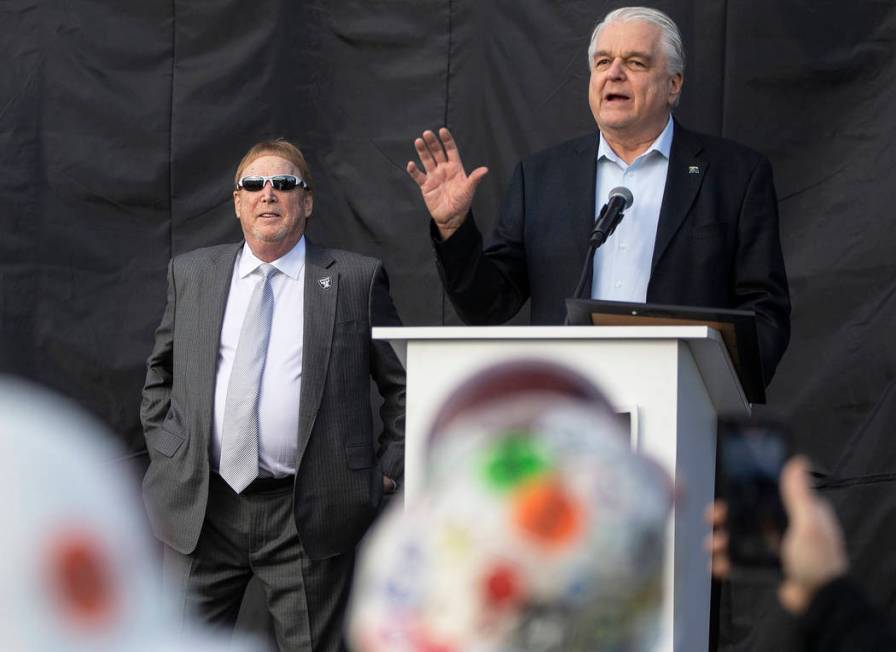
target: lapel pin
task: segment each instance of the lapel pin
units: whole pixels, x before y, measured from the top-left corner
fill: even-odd
[[[332,283],[330,275],[319,279],[318,280],[319,285],[324,289],[329,289]]]
[[[700,170],[699,166],[689,166],[688,170],[689,174],[699,174]]]

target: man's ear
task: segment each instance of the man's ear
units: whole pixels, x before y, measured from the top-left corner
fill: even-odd
[[[680,96],[683,85],[683,75],[680,73],[676,73],[670,77],[669,98],[669,102],[670,106],[674,106]]]
[[[234,206],[236,218],[240,220],[240,195],[238,190],[235,190],[233,193]]]
[[[310,218],[313,210],[313,193],[306,191],[304,199],[305,205],[305,215],[306,219]]]

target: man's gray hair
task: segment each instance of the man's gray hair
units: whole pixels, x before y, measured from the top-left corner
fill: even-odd
[[[623,7],[610,12],[596,26],[592,34],[588,50],[588,65],[590,70],[592,66],[598,38],[604,27],[609,23],[616,22],[644,21],[659,27],[661,34],[661,45],[667,58],[667,69],[670,74],[684,74],[685,62],[685,53],[679,29],[672,19],[664,13],[655,9],[644,7]]]

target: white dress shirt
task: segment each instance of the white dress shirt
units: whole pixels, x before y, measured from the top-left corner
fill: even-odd
[[[271,332],[262,376],[259,400],[259,477],[284,477],[295,473],[298,436],[299,406],[302,373],[305,255],[304,236],[290,252],[271,263],[280,273],[273,275],[270,280],[274,301]],[[213,470],[219,469],[222,430],[227,391],[242,325],[253,290],[262,278],[257,268],[264,262],[254,256],[245,243],[235,262],[221,332],[215,390],[213,431],[210,446],[210,459]]]
[[[634,302],[645,302],[650,275],[658,222],[665,186],[674,126],[670,115],[667,125],[648,150],[638,157],[629,166],[616,154],[601,134],[597,156],[596,203],[598,209],[606,203],[610,191],[617,186],[626,186],[634,197],[633,205],[624,213],[624,217],[610,238],[596,251],[593,262],[592,299]]]

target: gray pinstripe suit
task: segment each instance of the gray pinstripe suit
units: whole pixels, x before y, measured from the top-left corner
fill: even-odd
[[[308,560],[317,561],[351,554],[377,513],[383,496],[383,474],[399,481],[403,476],[405,383],[404,370],[388,344],[370,340],[370,326],[400,324],[388,291],[388,282],[380,261],[348,252],[318,247],[307,241],[306,255],[302,381],[299,412],[298,449],[292,507],[296,529]],[[241,243],[200,249],[174,258],[169,265],[167,304],[149,360],[141,411],[150,464],[143,483],[144,500],[156,536],[174,551],[189,556],[196,549],[209,507],[210,464],[208,456],[219,340],[234,262]],[[371,376],[384,399],[381,415],[385,430],[377,439],[372,430],[370,391]],[[326,593],[327,578],[325,573],[309,578]],[[309,576],[303,578],[308,595]]]

